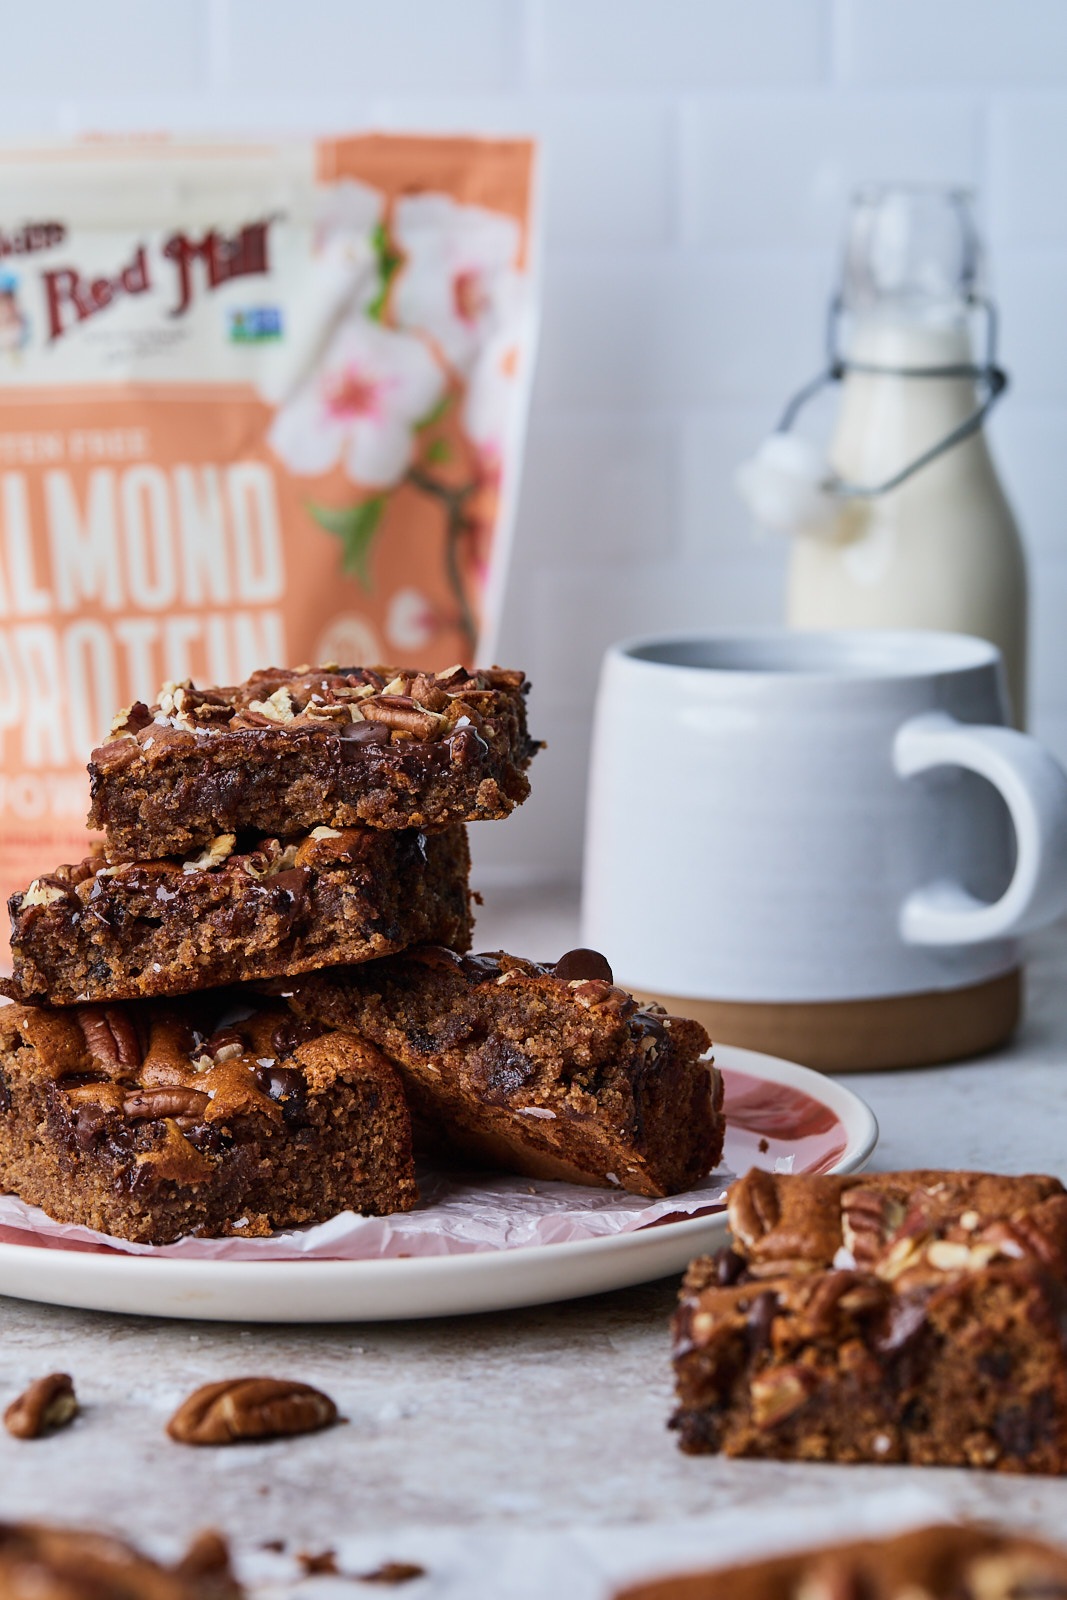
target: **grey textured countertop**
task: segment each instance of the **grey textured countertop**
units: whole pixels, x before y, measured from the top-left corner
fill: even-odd
[[[250,1327],[159,1321],[62,1309],[0,1298],[0,1400],[47,1370],[71,1371],[85,1409],[72,1428],[50,1439],[21,1444],[0,1432],[0,1518],[24,1516],[100,1521],[166,1553],[205,1523],[223,1528],[263,1594],[375,1593],[338,1578],[299,1579],[294,1552],[334,1547],[344,1570],[357,1573],[387,1558],[420,1561],[429,1574],[399,1591],[412,1600],[428,1596],[595,1597],[607,1574],[669,1565],[723,1548],[724,1515],[758,1548],[792,1506],[819,1508],[916,1490],[952,1507],[1062,1534],[1067,1524],[1067,1485],[1054,1480],[890,1467],[830,1467],[682,1457],[664,1425],[671,1406],[666,1326],[676,1287],[673,1280],[565,1304],[499,1314],[402,1324]],[[1067,1173],[1067,928],[1036,939],[1029,960],[1027,1017],[1012,1047],[972,1065],[852,1078],[879,1118],[882,1136],[873,1166],[963,1166]],[[302,1378],[329,1391],[349,1421],[343,1429],[278,1443],[199,1452],[170,1443],[162,1427],[177,1401],[202,1381],[257,1372]],[[577,941],[573,898],[516,891],[489,894],[478,927],[478,948],[511,947],[552,958]],[[266,1554],[262,1544],[285,1538],[284,1554]]]

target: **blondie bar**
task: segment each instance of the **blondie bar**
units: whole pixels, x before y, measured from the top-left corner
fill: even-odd
[[[973,1526],[934,1525],[885,1538],[823,1547],[752,1563],[640,1583],[616,1594],[615,1600],[1067,1600],[1067,1552],[1026,1537]]]
[[[299,839],[218,837],[194,857],[106,862],[103,852],[39,878],[10,900],[14,979],[0,982],[0,991],[19,1002],[63,1004],[170,994],[385,955],[426,939],[440,939],[465,950],[470,942],[469,852],[462,824],[434,833],[319,827]]]
[[[262,670],[235,688],[196,689],[189,683],[166,686],[156,705],[135,704],[117,715],[109,739],[90,756],[91,827],[106,830],[109,855],[143,859],[186,853],[230,832],[295,835],[324,824],[333,827],[421,828],[506,816],[529,795],[526,768],[539,746],[526,732],[525,696],[529,686],[521,672],[495,668],[471,674],[461,667],[434,674],[383,667],[339,669]]]
[[[328,1218],[345,1209],[375,1215],[410,1209],[416,1200],[409,1115],[400,1081],[391,1065],[363,1040],[295,1018],[286,1008],[241,991],[215,990],[184,999],[60,1008],[0,1006],[0,1186],[64,1222],[81,1224],[120,1237],[161,1245],[186,1234],[251,1236]]]
[[[848,1179],[750,1174],[731,1188],[728,1204],[736,1248],[690,1264],[674,1323],[674,1359],[679,1407],[673,1421],[686,1451],[798,1459],[977,1466],[1004,1471],[1067,1472],[1067,1194],[1054,1178],[920,1172]]]
[[[394,1061],[404,1079],[417,1129],[431,1145],[524,1173],[660,1196],[685,1190],[712,1171],[721,1156],[724,1127],[721,1077],[703,1056],[710,1043],[701,1025],[644,1005],[613,984],[609,964],[596,952],[572,951],[553,967],[500,953],[467,957],[441,947],[422,947],[371,964],[324,971],[278,986],[296,1013],[356,1031]]]

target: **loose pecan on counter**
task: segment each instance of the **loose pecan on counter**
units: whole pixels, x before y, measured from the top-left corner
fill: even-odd
[[[167,1424],[167,1432],[174,1441],[192,1445],[225,1445],[243,1441],[301,1434],[330,1426],[338,1421],[337,1407],[327,1395],[302,1382],[258,1377],[229,1379],[200,1387],[183,1402]]]
[[[4,1424],[8,1432],[17,1438],[25,1440],[34,1439],[68,1425],[79,1410],[71,1377],[64,1373],[54,1373],[34,1381],[4,1412]]]

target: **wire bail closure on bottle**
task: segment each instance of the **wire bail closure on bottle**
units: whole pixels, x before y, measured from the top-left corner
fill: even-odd
[[[841,354],[838,339],[839,324],[846,311],[839,294],[831,301],[827,323],[827,365],[825,370],[799,390],[787,404],[776,431],[782,433],[790,431],[801,409],[827,384],[841,381],[848,372],[855,372],[916,378],[972,378],[986,390],[976,410],[935,444],[893,475],[876,485],[853,484],[830,474],[823,487],[843,497],[873,498],[893,490],[924,467],[980,429],[986,417],[1008,385],[1008,374],[996,364],[997,315],[994,303],[983,297],[972,297],[967,304],[984,314],[986,326],[985,359],[982,365],[964,364],[924,367],[887,366],[849,360]]]

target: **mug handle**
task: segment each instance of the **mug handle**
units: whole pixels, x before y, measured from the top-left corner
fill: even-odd
[[[911,893],[901,907],[899,927],[904,942],[921,945],[966,945],[1025,933],[1053,922],[1067,907],[1067,772],[1036,739],[1005,726],[966,724],[941,711],[916,715],[898,729],[892,756],[897,774],[904,779],[937,766],[958,765],[982,775],[998,789],[1009,809],[1016,835],[1016,867],[1004,895],[991,904],[978,899],[953,880],[937,880]]]

